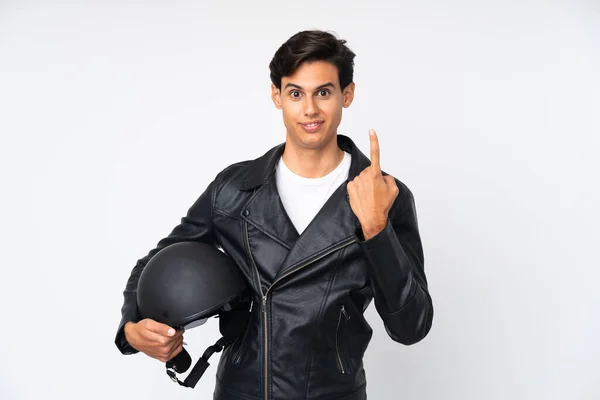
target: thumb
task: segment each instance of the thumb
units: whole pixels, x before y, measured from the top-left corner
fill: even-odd
[[[148,325],[149,330],[164,336],[170,336],[168,337],[174,336],[176,332],[175,329],[167,325],[153,320],[149,320],[149,327]]]
[[[391,185],[396,185],[395,182],[395,178],[391,175],[385,175],[383,178],[386,184]]]

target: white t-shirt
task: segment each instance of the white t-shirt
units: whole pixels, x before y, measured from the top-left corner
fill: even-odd
[[[316,178],[307,178],[297,175],[288,168],[281,157],[277,164],[275,173],[277,189],[284,207],[297,231],[301,234],[316,215],[330,196],[341,184],[347,180],[351,161],[351,155],[344,151],[344,158],[336,168],[328,174],[322,177]]]

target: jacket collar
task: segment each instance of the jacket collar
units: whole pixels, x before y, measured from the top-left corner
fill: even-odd
[[[276,165],[284,151],[285,147],[285,142],[272,148],[260,157],[251,161],[248,166],[247,173],[239,186],[239,190],[253,190],[266,183],[274,172]],[[338,146],[343,150],[351,154],[351,165],[349,171],[348,181],[354,179],[362,170],[370,165],[370,161],[360,150],[350,138],[344,135],[338,134],[337,139]]]

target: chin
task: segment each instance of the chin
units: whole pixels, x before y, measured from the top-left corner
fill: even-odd
[[[326,142],[328,142],[332,135],[322,132],[309,133],[304,131],[296,132],[296,137],[298,141],[302,143],[305,147],[316,148],[320,147]]]

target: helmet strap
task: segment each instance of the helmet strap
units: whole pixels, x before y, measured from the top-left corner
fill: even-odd
[[[197,383],[210,364],[209,365],[208,359],[216,352],[220,352],[224,347],[227,341],[223,336],[213,345],[208,347],[200,359],[196,363],[190,373],[185,379],[184,381],[179,380],[176,375],[177,370],[167,363],[166,370],[168,376],[175,382],[182,386],[190,388],[194,388]]]
[[[170,361],[166,363],[166,373],[172,380],[182,386],[193,389],[210,364],[208,361],[213,354],[222,351],[224,347],[230,344],[240,335],[246,327],[250,314],[246,303],[242,307],[219,313],[218,316],[220,319],[219,323],[222,336],[216,343],[206,349],[201,358],[197,361],[189,375],[182,381],[177,378],[176,373],[183,372],[177,370],[176,364]],[[190,356],[184,348],[181,353],[186,352],[182,357]]]

